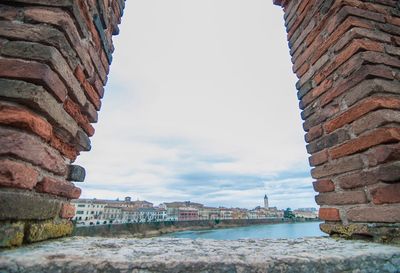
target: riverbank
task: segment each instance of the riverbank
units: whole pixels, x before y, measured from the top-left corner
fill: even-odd
[[[311,221],[320,221],[318,220],[296,219],[288,219],[275,218],[271,219],[244,219],[210,220],[184,221],[171,221],[142,223],[135,223],[119,224],[76,227],[74,229],[73,236],[88,236],[92,237],[96,236],[107,237],[113,237],[128,236],[140,238],[153,237],[175,232],[193,230],[201,230],[218,229],[238,227],[254,225],[277,224],[284,223],[291,223]]]

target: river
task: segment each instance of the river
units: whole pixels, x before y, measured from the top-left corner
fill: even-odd
[[[305,237],[326,236],[326,234],[320,231],[319,226],[320,222],[303,222],[299,223],[268,224],[264,225],[254,225],[242,227],[228,228],[221,229],[201,230],[184,231],[167,234],[163,236],[170,237],[179,238],[202,239],[229,240],[244,239],[255,239],[268,238],[273,239],[284,238],[288,238],[292,239]]]

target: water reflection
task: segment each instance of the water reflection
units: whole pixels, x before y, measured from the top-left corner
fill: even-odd
[[[319,226],[320,222],[305,222],[301,223],[288,223],[280,224],[256,225],[243,227],[220,229],[192,231],[185,231],[168,234],[163,236],[170,237],[179,238],[202,239],[229,240],[246,239],[258,239],[267,238],[274,239],[283,238],[292,239],[305,237],[326,236],[326,234],[320,231]]]

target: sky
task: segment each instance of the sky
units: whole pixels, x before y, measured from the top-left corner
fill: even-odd
[[[76,163],[85,167],[87,174],[85,182],[79,185],[83,190],[82,197],[115,199],[130,196],[134,199],[147,200],[157,204],[162,202],[190,200],[212,206],[253,208],[263,204],[264,193],[268,195],[270,205],[280,208],[316,207],[309,168],[295,86],[296,79],[292,72],[281,7],[273,6],[272,0],[128,0],[126,4],[119,35],[114,37],[115,50],[98,124],[94,124],[96,132],[92,140],[92,152],[82,153]]]

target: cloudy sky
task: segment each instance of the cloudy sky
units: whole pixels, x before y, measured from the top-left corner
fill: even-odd
[[[128,196],[151,201],[157,204],[163,201],[189,200],[215,206],[240,207],[251,208],[262,204],[264,193],[268,194],[271,205],[279,208],[316,206],[312,188],[295,86],[296,79],[292,73],[281,9],[273,5],[271,0],[128,0],[119,36],[115,37],[115,52],[99,122],[95,125],[96,133],[92,140],[92,151],[81,155],[77,162],[87,169],[86,181],[80,185],[83,190],[82,197],[113,198]]]

